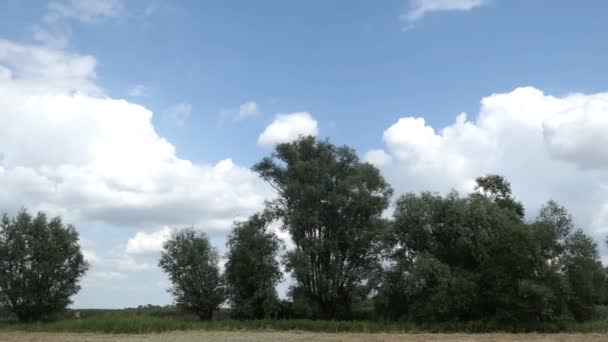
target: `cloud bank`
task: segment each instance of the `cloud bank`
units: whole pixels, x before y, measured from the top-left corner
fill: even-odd
[[[506,93],[494,94],[482,99],[479,114],[471,121],[464,112],[458,115],[452,125],[439,129],[433,127],[420,117],[402,117],[384,131],[383,138],[386,145],[386,153],[393,161],[387,164],[379,163],[391,183],[397,188],[397,192],[429,190],[445,192],[451,189],[470,191],[477,176],[490,173],[504,174],[512,183],[514,192],[526,205],[529,217],[534,217],[539,206],[549,199],[557,200],[571,210],[580,228],[600,240],[608,230],[608,165],[608,149],[604,148],[608,140],[608,93],[588,94],[572,94],[558,97],[544,94],[540,89],[525,86]],[[370,156],[384,156],[379,151],[370,151]]]

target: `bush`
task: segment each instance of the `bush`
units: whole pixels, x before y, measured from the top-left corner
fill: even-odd
[[[88,268],[87,264],[80,250],[78,234],[72,226],[63,224],[59,216],[49,221],[44,213],[38,213],[36,217],[32,217],[27,211],[23,210],[12,220],[5,214],[0,223],[0,302],[21,321],[26,322],[52,318],[65,309],[71,302],[70,297],[78,292],[81,287],[77,284]]]

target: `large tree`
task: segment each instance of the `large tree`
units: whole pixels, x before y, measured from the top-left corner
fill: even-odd
[[[65,225],[59,217],[49,220],[44,213],[39,213],[34,217],[23,209],[14,219],[4,215],[0,223],[0,302],[16,315],[19,320],[26,322],[50,318],[65,309],[71,302],[71,297],[79,291],[80,287],[78,283],[88,268],[88,264],[84,259],[80,249],[78,233],[72,225]]]
[[[528,223],[523,220],[523,206],[512,197],[509,183],[500,176],[479,177],[476,192],[463,197],[454,191],[446,196],[429,193],[403,195],[397,200],[390,239],[391,253],[376,305],[387,318],[427,321],[472,320],[489,319],[505,322],[545,322],[574,318],[584,320],[593,317],[593,305],[600,301],[605,280],[594,242],[580,231],[573,233],[572,219],[565,209],[554,202],[550,202],[542,208],[536,220]]]
[[[595,314],[595,305],[603,300],[605,281],[606,283],[606,275],[602,266],[597,248],[597,243],[587,236],[582,231],[578,230],[566,238],[565,243],[563,263],[564,271],[570,291],[568,298],[568,305],[573,317],[580,322],[594,318]]]
[[[302,294],[316,307],[314,311],[322,318],[349,317],[353,299],[357,296],[365,296],[376,279],[373,275],[378,266],[382,237],[386,224],[381,215],[388,205],[392,190],[376,168],[370,164],[361,162],[353,149],[345,146],[338,147],[326,141],[318,141],[312,137],[302,137],[296,141],[277,145],[273,154],[255,165],[253,169],[277,191],[277,199],[269,204],[269,208],[282,222],[284,227],[291,235],[295,248],[286,254],[286,268],[292,272],[298,292]]]
[[[269,220],[263,215],[255,214],[246,221],[236,223],[227,241],[228,253],[225,274],[228,292],[231,303],[231,311],[233,316],[237,318],[255,319],[272,318],[277,312],[279,303],[275,287],[282,277],[277,255],[282,244],[275,234],[268,229]]]
[[[168,291],[174,295],[177,306],[185,310],[193,312],[202,320],[210,320],[213,313],[225,299],[225,291],[218,265],[219,258],[217,252],[211,245],[205,233],[196,230],[192,228],[187,228],[172,234],[171,238],[164,243],[159,265],[167,274],[172,284],[172,288]]]
[[[507,179],[500,175],[495,175],[491,174],[486,176],[478,177],[476,180],[475,190],[479,193],[485,196],[501,207],[511,211],[523,220],[525,213],[523,205],[512,196],[511,184]]]

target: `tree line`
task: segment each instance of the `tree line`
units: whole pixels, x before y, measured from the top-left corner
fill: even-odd
[[[357,319],[353,305],[372,301],[374,318],[418,322],[439,322],[480,320],[504,323],[536,323],[593,320],[596,306],[608,300],[608,273],[602,266],[595,241],[573,226],[573,220],[567,209],[549,200],[536,215],[526,215],[523,205],[513,196],[509,182],[498,174],[478,177],[473,193],[463,194],[453,191],[445,195],[428,192],[403,194],[395,200],[392,215],[385,217],[394,192],[376,167],[359,159],[353,148],[302,136],[296,141],[277,145],[273,153],[253,166],[253,170],[276,191],[276,199],[266,202],[264,210],[234,225],[226,243],[227,251],[225,269],[220,272],[219,255],[203,231],[192,228],[178,230],[164,243],[159,265],[168,275],[176,305],[206,320],[224,303],[228,303],[232,317],[239,319],[305,318],[318,319]],[[79,249],[77,232],[59,219],[47,220],[43,213],[34,218],[24,211],[11,220],[5,215],[0,226],[0,301],[23,321],[42,319],[68,306],[70,296],[78,291],[78,282],[88,267]],[[280,300],[276,289],[286,271],[294,279],[286,300]],[[287,251],[270,227],[278,223],[290,236],[294,246]]]

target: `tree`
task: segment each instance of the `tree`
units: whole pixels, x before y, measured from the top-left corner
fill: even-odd
[[[454,191],[445,196],[429,193],[407,194],[397,199],[391,232],[389,236],[389,262],[376,298],[377,309],[387,318],[421,321],[490,320],[506,323],[536,323],[562,321],[568,319],[587,320],[595,316],[594,305],[603,301],[606,287],[606,274],[601,264],[595,242],[580,231],[573,232],[573,220],[565,208],[552,201],[542,207],[535,221],[526,223],[523,219],[524,207],[513,199],[509,183],[501,176],[479,177],[476,192],[463,197]]]
[[[50,318],[63,310],[72,303],[70,298],[80,290],[79,281],[88,269],[88,265],[80,250],[78,233],[73,226],[63,224],[61,218],[57,217],[49,220],[45,214],[41,212],[34,217],[25,210],[21,210],[15,218],[10,218],[4,214],[0,223],[0,302],[16,315],[19,321],[27,322]]]
[[[600,260],[596,242],[585,235],[582,231],[579,230],[567,237],[565,244],[565,252],[563,265],[565,274],[571,291],[568,302],[571,313],[576,320],[583,321],[593,318],[595,314],[595,305],[601,301],[603,293],[605,281],[605,274]]]
[[[159,265],[168,275],[173,286],[169,291],[175,298],[176,305],[185,310],[193,312],[202,320],[210,320],[214,311],[225,299],[225,291],[218,265],[218,255],[216,251],[211,245],[205,233],[199,232],[192,228],[187,228],[173,234],[169,240],[164,243]]]
[[[227,243],[228,250],[225,275],[231,306],[231,311],[234,317],[238,318],[255,319],[269,318],[274,316],[278,309],[278,299],[275,287],[282,277],[282,275],[277,258],[281,243],[274,233],[268,231],[268,219],[263,215],[256,214],[244,222],[237,223],[228,238]]]
[[[283,228],[290,232],[295,248],[287,253],[285,260],[286,268],[292,272],[297,290],[291,292],[302,293],[313,304],[320,318],[341,318],[350,316],[352,302],[355,296],[367,296],[376,278],[372,276],[379,265],[379,255],[382,248],[381,240],[386,228],[386,223],[380,216],[387,207],[393,191],[376,168],[370,164],[360,162],[354,150],[346,146],[338,147],[326,141],[318,141],[311,137],[302,137],[296,141],[277,145],[273,154],[255,165],[253,169],[277,191],[278,198],[267,207],[283,224]]]
[[[550,261],[551,265],[559,269],[563,266],[563,258],[566,246],[566,240],[572,232],[574,228],[572,216],[567,212],[566,208],[553,201],[549,201],[541,208],[535,221],[531,227],[540,246],[539,246],[543,257]]]
[[[523,219],[525,213],[523,205],[512,197],[511,187],[510,183],[503,176],[497,175],[487,175],[476,179],[477,186],[476,184],[475,190],[491,199],[495,203],[501,207],[512,211],[519,217]]]

